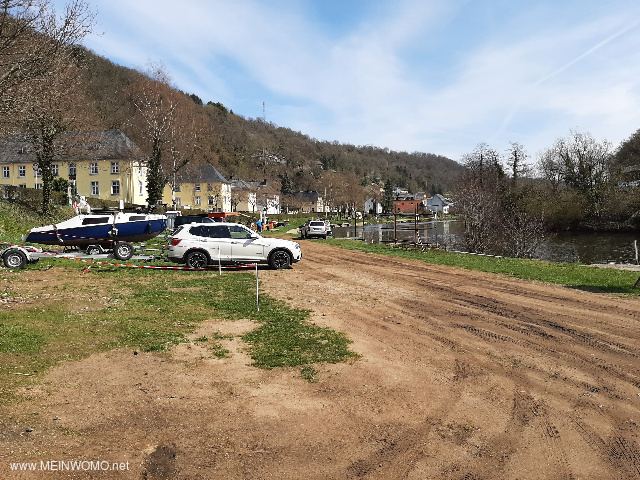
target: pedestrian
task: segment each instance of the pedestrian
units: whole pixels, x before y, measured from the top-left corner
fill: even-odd
[[[256,223],[258,233],[259,232],[263,231],[262,230],[262,221],[260,220],[259,219]]]

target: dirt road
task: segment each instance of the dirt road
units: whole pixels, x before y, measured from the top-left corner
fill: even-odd
[[[225,345],[233,352],[230,358],[216,359],[190,344],[178,345],[170,360],[151,354],[116,352],[66,364],[50,372],[43,387],[25,392],[29,396],[8,432],[0,433],[0,478],[234,479],[340,479],[363,478],[398,479],[640,479],[640,300],[584,291],[337,249],[318,242],[303,242],[303,260],[288,271],[261,271],[262,290],[295,306],[313,310],[312,321],[347,333],[361,359],[349,364],[316,365],[318,383],[307,383],[296,369],[262,371],[246,365],[250,362],[238,337]],[[80,472],[9,472],[9,461],[76,460],[129,464],[122,470]],[[239,334],[255,326],[249,321],[219,322],[213,320],[203,324],[193,338],[216,331]]]

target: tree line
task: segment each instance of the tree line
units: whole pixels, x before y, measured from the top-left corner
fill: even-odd
[[[501,254],[516,257],[531,257],[546,235],[553,231],[568,230],[611,231],[640,231],[640,129],[615,149],[608,140],[598,141],[589,133],[571,131],[568,136],[556,139],[552,145],[540,152],[533,164],[528,161],[530,157],[523,145],[514,143],[502,154],[483,142],[463,158],[465,170],[455,188],[456,211],[461,214],[464,223],[463,244],[470,252]]]

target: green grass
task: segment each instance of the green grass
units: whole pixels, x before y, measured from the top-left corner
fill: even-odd
[[[95,264],[87,274],[79,275],[86,265],[70,260],[44,260],[12,275],[12,296],[20,295],[24,275],[31,270],[50,270],[47,274],[56,275],[71,271],[67,283],[49,288],[48,292],[56,294],[67,301],[43,302],[36,307],[24,308],[13,307],[0,310],[0,404],[12,401],[12,391],[18,386],[28,384],[61,361],[78,359],[115,348],[128,348],[134,351],[165,352],[178,343],[187,341],[187,335],[195,331],[201,321],[249,319],[258,323],[257,329],[241,338],[248,343],[254,366],[260,368],[293,367],[318,362],[337,363],[355,356],[348,348],[350,342],[344,334],[309,323],[309,311],[292,309],[277,300],[261,295],[259,313],[256,306],[254,273],[245,272],[196,272],[137,269]],[[218,342],[230,336],[217,333],[197,340],[207,344],[212,356],[222,358],[231,353]],[[56,266],[51,271],[48,263]]]
[[[16,244],[21,244],[21,239],[22,235],[26,235],[32,227],[59,222],[73,216],[73,210],[69,207],[54,207],[52,213],[47,216],[43,216],[22,206],[0,201],[0,241]]]
[[[640,273],[636,272],[614,269],[602,269],[580,264],[568,264],[526,259],[500,258],[447,252],[443,250],[429,249],[424,252],[417,250],[406,250],[394,248],[379,244],[369,244],[359,241],[335,239],[327,239],[327,243],[346,249],[378,254],[394,257],[418,260],[433,264],[453,266],[470,270],[507,275],[519,278],[557,284],[597,292],[617,293],[640,296],[640,289],[634,288],[634,284],[639,279]]]

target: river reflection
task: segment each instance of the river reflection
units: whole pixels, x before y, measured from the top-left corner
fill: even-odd
[[[637,240],[640,245],[640,234],[634,233],[566,233],[555,235],[550,235],[537,250],[535,257],[544,260],[566,263],[574,263],[578,262],[586,264],[615,262],[616,263],[635,263],[635,254],[634,241]],[[461,227],[461,222],[453,221],[432,221],[418,223],[418,233],[421,241],[440,245],[449,249],[461,249],[459,243]],[[369,243],[394,243],[394,225],[390,224],[381,224],[352,227],[333,227],[333,234],[334,238],[356,238]],[[415,224],[411,223],[398,223],[395,233],[398,242],[413,242],[415,235]]]

